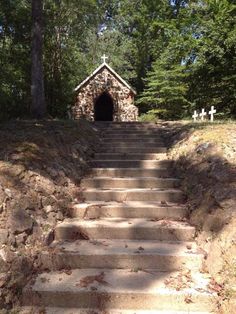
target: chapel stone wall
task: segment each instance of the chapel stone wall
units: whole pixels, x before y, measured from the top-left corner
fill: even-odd
[[[107,68],[102,68],[96,75],[77,91],[76,101],[75,104],[72,108],[72,115],[73,119],[78,119],[84,117],[89,120],[94,121],[94,104],[97,98],[104,92],[109,93],[113,100],[114,108],[113,121],[137,121],[138,115],[138,110],[134,103],[134,93],[126,86],[115,77]]]

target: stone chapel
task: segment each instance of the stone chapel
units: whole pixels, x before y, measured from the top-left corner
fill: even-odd
[[[134,104],[134,97],[136,93],[134,89],[113,70],[106,62],[106,57],[104,54],[103,58],[103,62],[94,72],[75,88],[76,96],[76,100],[71,112],[73,119],[78,119],[82,117],[92,121],[137,121],[138,115],[138,109]]]

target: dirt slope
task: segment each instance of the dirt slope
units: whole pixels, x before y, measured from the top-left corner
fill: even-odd
[[[236,284],[236,123],[199,124],[167,123],[165,126],[165,133],[166,140],[171,139],[169,142],[169,155],[175,162],[175,166],[176,174],[183,179],[182,184],[188,198],[189,218],[191,223],[197,226],[198,230],[197,240],[206,254],[205,267],[216,281],[212,283],[221,297],[219,308],[219,313],[235,313],[236,304],[235,300]]]
[[[99,143],[96,130],[87,122],[82,120],[78,122],[67,121],[69,122],[51,121],[41,122],[23,121],[9,122],[0,126],[0,286],[1,290],[0,307],[8,309],[17,304],[21,290],[30,275],[39,269],[37,261],[37,255],[42,245],[47,244],[53,240],[53,229],[56,223],[66,217],[71,201],[77,197],[79,183],[87,168],[86,160],[92,156],[95,148]]]

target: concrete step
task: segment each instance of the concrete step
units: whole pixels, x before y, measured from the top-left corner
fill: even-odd
[[[160,129],[161,124],[158,124],[150,122],[115,122],[117,121],[107,122],[106,120],[105,124],[103,120],[102,122],[95,123],[97,127],[103,128],[101,127],[108,128],[129,128],[142,127],[140,128],[149,127],[153,127],[155,128],[159,127]]]
[[[174,271],[183,269],[183,267],[193,270],[198,270],[202,267],[203,255],[198,253],[197,246],[192,242],[179,242],[173,243],[169,242],[134,240],[116,240],[101,239],[97,240],[79,240],[71,242],[54,242],[51,246],[49,250],[42,251],[40,259],[43,265],[44,269],[59,270],[64,268],[68,269],[85,268],[130,269],[154,269],[160,271]]]
[[[141,154],[158,153],[165,153],[167,152],[167,148],[165,147],[157,147],[159,146],[153,147],[146,146],[144,147],[137,147],[139,146],[133,147],[134,146],[126,147],[118,147],[115,145],[110,145],[109,147],[107,146],[101,145],[99,149],[99,152],[110,153],[117,153],[128,154],[137,153]]]
[[[170,167],[173,163],[169,160],[98,160],[94,159],[90,161],[89,162],[90,166],[94,167],[103,168],[132,168],[151,169],[155,169],[159,167]]]
[[[162,147],[162,145],[158,145],[158,143],[152,142],[143,142],[145,141],[137,142],[127,142],[124,141],[120,142],[114,142],[113,145],[114,145],[118,148],[148,148],[153,148]],[[104,149],[110,148],[112,142],[106,143],[108,142],[104,142],[103,145]]]
[[[148,177],[160,177],[164,178],[169,177],[171,176],[172,170],[171,168],[166,168],[162,167],[162,168],[149,169],[133,168],[92,168],[90,171],[90,175],[93,176],[102,176],[123,177],[143,177],[141,176]]]
[[[75,204],[69,209],[70,215],[73,218],[93,219],[98,218],[105,218],[103,217],[112,218],[118,217],[127,218],[144,218],[167,219],[175,219],[180,220],[184,218],[187,214],[187,210],[185,206],[181,206],[175,203],[147,202],[133,202],[135,201],[127,202],[101,202],[91,202],[87,203]]]
[[[116,138],[110,137],[112,138],[105,138],[103,137],[101,138],[102,142],[116,145],[120,145],[127,144],[127,145],[137,143],[144,143],[147,145],[151,143],[151,144],[155,144],[157,146],[164,146],[164,141],[159,138],[151,137],[153,138],[139,138],[141,137],[133,138],[128,138],[124,137],[120,139],[121,138]]]
[[[153,310],[155,311],[143,310],[135,310],[115,309],[105,310],[94,309],[70,308],[60,307],[62,308],[54,307],[45,307],[44,306],[43,313],[48,314],[190,314],[190,312],[188,311],[159,311]],[[20,314],[40,314],[40,310],[41,312],[43,310],[39,307],[22,307],[19,313]],[[191,314],[210,314],[210,312],[195,312],[191,311]]]
[[[178,288],[167,284],[174,277],[182,277],[182,274],[178,272],[166,272],[126,270],[90,269],[75,269],[77,270],[48,272],[40,274],[32,284],[27,286],[23,292],[23,305],[67,307],[94,308],[102,310],[115,309],[144,310],[186,311],[191,313],[193,311],[211,311],[215,309],[216,294],[211,292],[208,288],[209,278],[198,273],[191,273],[191,279],[187,283],[187,287]]]
[[[185,197],[182,191],[178,189],[150,189],[146,188],[140,189],[142,188],[134,189],[117,189],[114,188],[110,189],[86,189],[81,193],[85,201],[116,201],[120,202],[125,201],[161,201],[168,202],[181,203],[185,201]]]
[[[102,160],[145,160],[160,160],[167,159],[167,154],[165,153],[96,153],[94,156],[95,159]]]
[[[163,141],[163,139],[157,132],[153,133],[155,132],[146,133],[148,132],[139,132],[133,133],[133,132],[131,133],[125,133],[125,139],[136,139],[141,140],[150,139],[155,138],[153,139],[158,139],[161,141]],[[124,134],[119,132],[107,133],[104,132],[104,133],[101,138],[104,140],[115,139],[120,140],[124,140]]]
[[[166,241],[192,241],[195,234],[195,228],[187,223],[183,222],[160,220],[156,221],[155,219],[141,219],[113,218],[104,218],[97,220],[90,220],[70,219],[66,220],[62,223],[57,225],[55,229],[55,236],[56,240],[63,240],[92,239],[134,239]]]
[[[108,130],[110,131],[105,130],[99,133],[101,133],[101,138],[109,137],[120,138],[125,138],[123,137],[132,138],[146,138],[153,137],[161,139],[163,141],[164,141],[164,137],[160,134],[159,130],[118,130]]]
[[[145,133],[156,134],[160,137],[164,136],[163,135],[162,131],[160,128],[154,127],[140,127],[136,126],[138,127],[127,127],[123,128],[119,127],[115,127],[99,128],[98,129],[103,135],[108,134],[106,135],[113,133],[130,133],[141,132]]]
[[[113,130],[123,130],[128,129],[133,130],[137,129],[142,130],[148,129],[149,130],[158,130],[162,131],[162,130],[159,126],[155,125],[150,125],[152,124],[146,125],[142,124],[132,125],[120,125],[110,124],[112,125],[96,126],[99,130],[107,130],[105,131]]]
[[[83,179],[81,183],[81,187],[86,188],[94,188],[103,189],[120,188],[124,189],[135,188],[174,188],[178,187],[180,182],[178,179],[170,178],[161,178],[147,177],[125,178],[113,177],[115,178],[107,177],[97,177],[93,178],[87,178]]]
[[[157,127],[158,126],[160,127],[161,124],[159,124],[151,122],[142,122],[136,121],[132,122],[128,121],[95,121],[97,122],[93,122],[93,124],[94,126],[107,128],[108,127],[120,127],[137,126],[153,126]]]

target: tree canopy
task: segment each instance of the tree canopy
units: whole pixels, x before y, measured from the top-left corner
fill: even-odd
[[[67,117],[67,107],[73,103],[73,88],[101,63],[101,57],[104,52],[110,57],[108,63],[138,91],[137,102],[141,113],[150,111],[163,118],[174,119],[189,117],[193,109],[210,108],[213,104],[222,117],[236,118],[236,31],[235,26],[236,4],[235,0],[122,0],[69,0],[43,0],[43,57],[45,98],[48,114],[53,117],[63,118]],[[30,111],[31,97],[31,58],[32,36],[31,1],[27,0],[0,1],[0,118],[5,119],[29,116]]]

